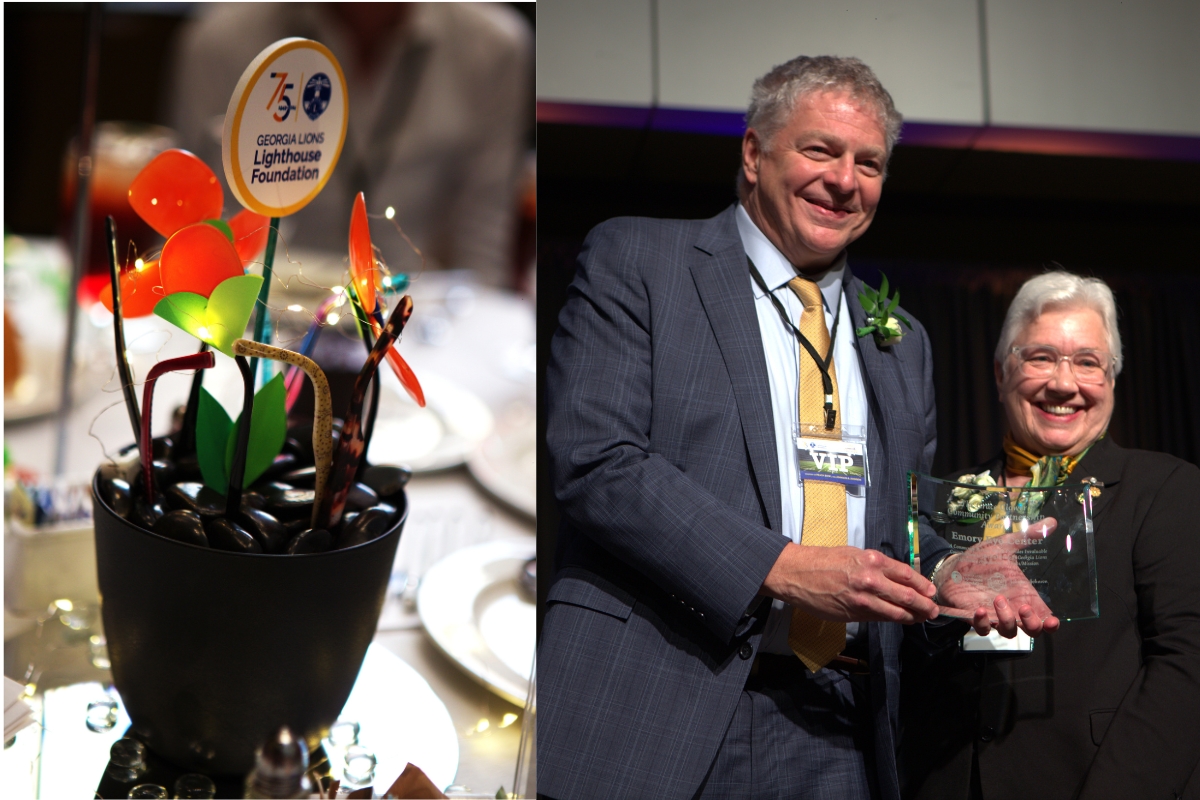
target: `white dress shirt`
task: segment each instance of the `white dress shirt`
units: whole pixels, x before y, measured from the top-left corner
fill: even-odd
[[[784,325],[774,305],[747,270],[747,280],[751,285],[766,358],[781,486],[782,534],[798,544],[803,542],[803,487],[798,475],[798,452],[795,441],[798,411],[799,357],[812,358],[801,346],[792,331]],[[832,331],[835,306],[840,314],[833,359],[839,394],[839,416],[844,431],[860,431],[865,438],[868,418],[864,384],[854,330],[842,286],[847,267],[844,251],[825,274],[816,280],[823,296],[826,327]],[[785,256],[769,241],[740,204],[737,211],[738,230],[745,250],[766,283],[787,310],[791,322],[799,328],[803,305],[786,283],[799,274]],[[792,607],[774,599],[760,650],[764,652],[791,654],[787,639]],[[864,548],[866,487],[853,487],[847,490],[847,545]],[[858,635],[859,623],[847,623],[847,641]]]

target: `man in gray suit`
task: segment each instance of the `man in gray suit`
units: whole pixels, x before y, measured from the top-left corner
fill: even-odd
[[[934,586],[907,565],[906,470],[929,471],[935,448],[935,415],[929,342],[918,322],[897,341],[855,332],[869,323],[857,298],[864,285],[846,268],[846,247],[866,231],[874,215],[901,117],[870,69],[856,59],[799,57],[757,80],[747,118],[738,203],[710,221],[615,219],[590,233],[553,342],[546,386],[549,450],[563,521],[539,650],[539,790],[552,798],[898,797],[894,746],[901,625],[927,621],[937,615]],[[862,480],[824,480],[811,469],[845,454],[866,467]],[[949,549],[936,538],[921,544],[929,572]]]

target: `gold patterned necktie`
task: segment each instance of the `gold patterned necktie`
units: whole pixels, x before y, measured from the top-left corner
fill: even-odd
[[[807,479],[802,486],[804,494],[802,544],[809,546],[845,546],[847,542],[847,517],[845,489],[840,483]],[[832,400],[837,422],[832,430],[825,429],[825,396],[821,372],[814,359],[801,346],[799,357],[798,419],[802,436],[841,439],[841,429],[837,380],[832,359],[829,365],[829,373],[832,380]],[[789,646],[813,673],[822,668],[845,648],[846,623],[821,620],[798,608],[793,608],[788,638]],[[787,284],[800,299],[804,308],[798,327],[820,355],[830,353],[830,335],[826,325],[820,290],[815,282],[796,277]]]

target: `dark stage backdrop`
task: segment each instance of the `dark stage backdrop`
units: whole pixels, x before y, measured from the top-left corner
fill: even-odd
[[[901,304],[927,327],[933,348],[939,436],[934,473],[943,474],[978,463],[998,453],[1004,429],[993,377],[993,355],[1005,311],[1022,281],[1054,266],[1104,278],[1115,291],[1126,364],[1118,380],[1110,435],[1123,446],[1163,451],[1200,464],[1200,176],[1200,163],[959,151],[899,146],[894,154],[873,228],[850,248],[850,265],[867,283],[877,286],[881,270],[902,293]],[[591,227],[609,217],[628,214],[688,218],[712,217],[735,200],[734,179],[739,161],[739,140],[730,137],[539,124],[538,333],[540,376],[582,241]],[[543,443],[539,452],[538,560],[551,565],[558,519]]]

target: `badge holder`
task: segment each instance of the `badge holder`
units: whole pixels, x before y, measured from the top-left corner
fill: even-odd
[[[842,483],[850,493],[859,496],[869,484],[869,473],[866,448],[865,426],[843,426],[839,435],[833,436],[821,425],[804,423],[794,432],[797,451],[798,483],[808,480],[817,480]]]

